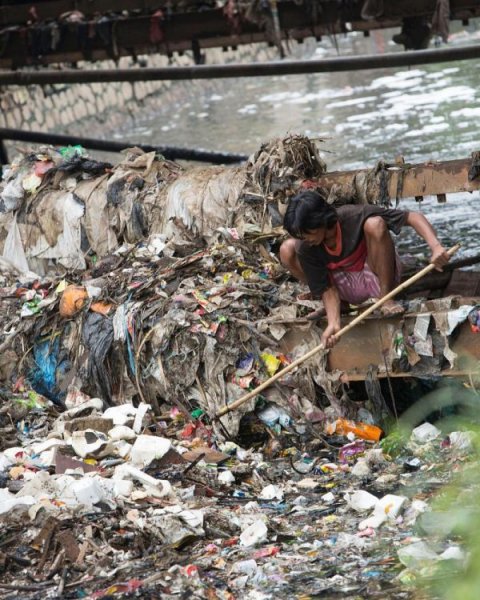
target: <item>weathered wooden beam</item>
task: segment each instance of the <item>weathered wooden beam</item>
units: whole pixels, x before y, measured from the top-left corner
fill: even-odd
[[[471,164],[471,159],[460,159],[447,161],[431,162],[419,164],[388,167],[384,172],[387,179],[389,198],[414,198],[420,199],[426,196],[438,196],[436,195],[480,190],[480,177],[470,181],[468,175]],[[351,186],[355,187],[355,181],[364,180],[366,175],[372,171],[365,170],[329,172],[318,180],[319,185],[329,190],[335,184],[347,188]],[[369,192],[367,186],[367,198],[370,202],[378,200],[372,191]],[[378,189],[378,186],[373,186],[373,189]]]
[[[454,367],[450,368],[448,361],[438,356],[444,349],[434,316],[435,302],[433,300],[429,331],[434,337],[434,352],[437,358],[422,357],[410,351],[409,362],[404,360],[400,362],[394,348],[396,339],[400,341],[397,334],[403,335],[411,347],[413,333],[417,317],[416,313],[388,317],[370,316],[339,338],[337,343],[327,354],[327,372],[340,371],[343,375],[345,381],[363,381],[367,379],[372,368],[379,378],[386,377],[419,377],[442,376],[467,377],[473,373],[480,379],[480,353],[479,334],[473,332],[468,321],[459,324],[453,335],[449,336],[449,347],[457,356]],[[312,328],[322,328],[327,324],[324,318],[314,325],[299,319],[297,323],[289,322],[287,332],[280,342],[280,347],[284,353],[289,353],[300,343],[307,341],[314,346],[317,338],[312,335]],[[458,300],[458,305],[474,305],[478,298],[464,297]],[[342,328],[356,317],[350,316],[342,316]]]
[[[412,377],[440,375],[461,377],[469,375],[472,371],[472,364],[480,371],[480,346],[478,334],[472,332],[469,323],[465,322],[459,325],[455,334],[450,340],[450,349],[459,356],[455,366],[452,370],[446,361],[438,368],[429,368],[428,361],[420,362],[409,370],[401,370],[392,366],[390,353],[392,349],[394,334],[402,328],[402,317],[393,317],[389,318],[369,318],[338,341],[334,348],[330,350],[327,361],[328,371],[341,370],[350,381],[361,381],[367,378],[371,366],[378,367],[378,377]],[[416,316],[406,316],[403,332],[413,332]]]

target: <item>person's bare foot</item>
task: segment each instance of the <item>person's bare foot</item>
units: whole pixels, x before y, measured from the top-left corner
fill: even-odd
[[[324,309],[323,305],[316,310],[308,314],[307,314],[305,318],[309,320],[317,320],[325,316],[326,314],[325,307]]]
[[[303,292],[297,295],[296,299],[299,301],[312,300],[312,295],[310,291],[305,291],[307,292]]]
[[[393,300],[389,300],[383,304],[379,309],[382,316],[387,317],[395,316],[403,314],[405,312],[405,308],[399,303]]]
[[[306,319],[311,320],[317,320],[324,317],[326,314],[326,312],[322,302],[322,305],[320,307],[306,316]],[[350,307],[349,303],[342,300],[340,309],[342,314],[348,313],[350,311]]]

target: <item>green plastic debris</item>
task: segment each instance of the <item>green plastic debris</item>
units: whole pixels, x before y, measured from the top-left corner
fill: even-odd
[[[203,410],[199,408],[197,409],[196,409],[192,412],[191,413],[191,417],[194,419],[198,419],[204,414],[205,414]]]
[[[76,145],[72,146],[68,146],[59,148],[58,151],[63,158],[67,160],[74,158],[76,156],[86,156],[87,152],[81,145]]]

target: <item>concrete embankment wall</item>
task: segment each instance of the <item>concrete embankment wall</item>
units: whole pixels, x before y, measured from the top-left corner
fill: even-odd
[[[154,111],[156,102],[161,103],[165,94],[171,86],[171,81],[140,81],[135,83],[103,83],[17,87],[13,86],[0,90],[0,126],[25,130],[77,135],[86,137],[110,139],[117,128],[125,129],[129,121],[134,122],[136,117],[142,114],[145,110]],[[246,62],[272,60],[277,57],[277,49],[263,44],[254,44],[233,50],[211,49],[205,51],[208,64],[234,62]],[[188,52],[181,56],[176,54],[170,59],[163,55],[141,56],[142,66],[152,67],[181,66],[192,65],[193,61]],[[125,56],[117,64],[112,61],[77,64],[78,69],[95,69],[134,68],[134,59]],[[12,142],[6,142],[7,149],[12,148]]]

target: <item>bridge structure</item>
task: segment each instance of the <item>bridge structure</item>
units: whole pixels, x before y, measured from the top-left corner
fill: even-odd
[[[196,64],[204,63],[203,49],[215,47],[230,48],[243,44],[265,42],[278,47],[280,58],[288,54],[288,40],[301,42],[306,38],[360,31],[367,35],[373,30],[394,27],[402,27],[394,39],[408,49],[426,49],[432,36],[437,34],[445,39],[450,21],[459,20],[465,23],[470,19],[480,16],[480,3],[476,0],[359,0],[224,0],[222,7],[214,0],[34,0],[1,0],[0,5],[0,69],[15,69],[32,66],[100,60],[157,53],[168,55],[192,51]]]

